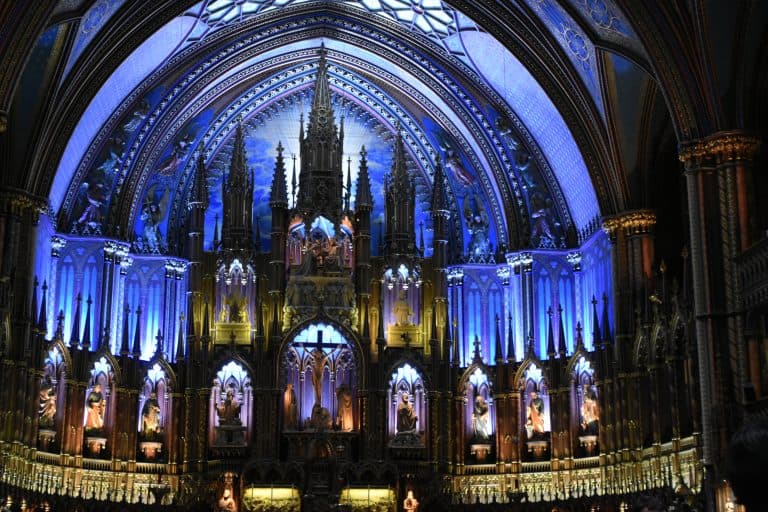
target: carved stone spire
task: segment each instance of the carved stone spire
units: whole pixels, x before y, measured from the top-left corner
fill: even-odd
[[[514,363],[516,359],[516,351],[514,342],[513,331],[513,325],[511,311],[508,315],[508,325],[507,348],[507,363]]]
[[[179,324],[177,345],[176,349],[175,362],[178,363],[183,360],[184,356],[184,316],[182,313],[179,317]]]
[[[448,203],[447,194],[445,183],[445,174],[439,159],[437,159],[435,167],[435,173],[431,201],[432,216],[439,214],[448,215],[450,211]]]
[[[76,298],[76,304],[74,316],[72,329],[70,337],[70,345],[75,346],[79,345],[80,339],[80,326],[81,308],[82,296],[79,292]]]
[[[592,316],[593,316],[592,322],[593,324],[593,347],[596,348],[600,346],[600,329],[598,316],[596,307],[597,305],[597,299],[593,296],[591,301],[593,308]]]
[[[92,300],[89,294],[86,304],[86,315],[84,331],[83,336],[82,346],[86,351],[89,349],[91,342],[91,308]],[[75,345],[72,345],[72,340],[70,340],[70,346],[75,347]]]
[[[603,297],[602,324],[602,340],[601,340],[603,344],[611,344],[612,342],[610,330],[609,318],[608,297],[604,292]]]
[[[556,353],[555,348],[553,329],[552,322],[552,318],[553,314],[551,306],[547,309],[548,321],[548,330],[547,351],[547,355],[552,359]]]
[[[225,250],[250,248],[252,246],[251,239],[253,191],[253,183],[247,168],[244,133],[242,122],[238,122],[235,133],[233,152],[230,161],[229,172],[224,182],[223,199],[223,208],[224,214],[222,232],[222,248]]]
[[[130,306],[126,304],[124,311],[123,326],[121,339],[120,356],[127,356],[129,353],[129,324]]]
[[[190,203],[190,208],[194,206],[201,207],[204,211],[208,206],[208,191],[206,178],[205,159],[205,154],[203,144],[198,145],[196,167],[193,182]]]
[[[559,324],[558,347],[558,353],[560,358],[565,358],[567,355],[567,351],[566,338],[563,319],[563,310],[562,306],[558,305]]]
[[[384,242],[385,246],[385,252],[390,255],[399,254],[409,255],[414,253],[416,249],[414,226],[415,208],[415,188],[412,180],[408,173],[405,149],[399,122],[396,127],[393,159],[391,171],[386,180],[385,205],[387,223]]]
[[[495,318],[495,356],[495,362],[498,367],[503,363],[502,341],[500,325],[501,320],[498,313]]]
[[[140,331],[142,310],[140,306],[135,310],[136,318],[136,327],[134,333],[133,349],[132,352],[135,358],[141,356],[141,333]]]
[[[309,122],[305,134],[302,126],[300,137],[300,154],[301,166],[299,178],[299,188],[296,208],[303,216],[308,224],[318,215],[322,215],[331,220],[337,227],[340,222],[343,211],[344,187],[342,165],[343,143],[343,134],[339,132],[335,123],[325,56],[324,46],[320,51],[320,55],[311,111],[309,115]]]
[[[48,287],[46,281],[44,281],[42,287],[42,298],[38,321],[38,327],[40,331],[44,335],[47,331],[47,293]]]
[[[357,212],[364,210],[369,211],[373,208],[373,203],[370,180],[367,163],[367,152],[365,146],[362,146],[360,153],[359,169],[355,199],[355,208]]]
[[[278,142],[277,153],[273,175],[270,200],[270,206],[280,206],[287,207],[288,203],[286,183],[286,174],[283,153],[284,149],[280,141]]]

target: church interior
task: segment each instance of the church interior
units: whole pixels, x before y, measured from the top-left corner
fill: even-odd
[[[729,440],[747,420],[768,415],[768,182],[765,137],[768,113],[768,3],[756,1],[498,0],[55,0],[0,2],[0,460],[0,511],[475,511],[631,511],[639,498],[653,497],[669,511],[745,511],[728,480]]]

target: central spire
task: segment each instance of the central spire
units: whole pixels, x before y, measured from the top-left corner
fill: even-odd
[[[329,116],[323,119],[313,119],[320,124],[324,124],[328,119],[332,119],[332,109],[330,89],[327,73],[326,50],[321,44],[319,61],[312,106],[312,114],[323,114]],[[310,115],[310,124],[313,120],[311,113]]]
[[[309,115],[309,122],[305,133],[302,122],[299,139],[301,166],[299,177],[299,189],[296,208],[307,223],[311,223],[318,215],[328,218],[337,228],[343,216],[344,196],[344,187],[342,166],[343,148],[343,118],[339,130],[335,123],[329,82],[325,48],[321,45],[311,111]]]

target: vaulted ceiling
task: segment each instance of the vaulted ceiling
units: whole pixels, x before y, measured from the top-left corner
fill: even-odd
[[[419,194],[428,198],[436,158],[450,169],[449,191],[453,199],[455,236],[467,237],[462,219],[473,208],[484,210],[491,220],[493,243],[510,247],[572,247],[595,227],[599,216],[643,205],[642,194],[634,194],[636,169],[654,165],[648,149],[660,140],[693,135],[698,129],[696,113],[667,107],[684,103],[685,87],[672,79],[682,66],[653,78],[669,61],[659,62],[654,56],[665,50],[649,37],[641,9],[624,10],[609,0],[522,0],[515,2],[416,0],[315,1],[307,0],[229,0],[126,2],[122,0],[70,1],[57,5],[17,79],[9,110],[17,138],[5,150],[12,165],[31,169],[22,185],[48,197],[60,230],[90,234],[81,219],[87,205],[99,201],[105,218],[98,232],[133,238],[141,234],[145,206],[163,206],[162,229],[172,252],[180,235],[195,151],[205,152],[212,195],[209,223],[215,218],[217,186],[226,170],[234,127],[240,119],[249,133],[249,163],[257,173],[256,214],[265,217],[274,148],[280,140],[290,155],[297,153],[298,117],[308,111],[320,47],[326,48],[337,116],[345,116],[347,154],[354,174],[361,145],[373,152],[374,188],[388,168],[390,144],[396,125],[403,130]],[[421,211],[419,220],[429,228],[427,211]]]

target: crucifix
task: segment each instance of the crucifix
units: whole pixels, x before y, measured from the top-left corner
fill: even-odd
[[[311,377],[314,390],[315,400],[315,405],[321,406],[321,399],[324,374],[324,369],[327,363],[331,360],[334,353],[345,346],[343,343],[332,344],[323,342],[324,332],[322,329],[318,329],[315,343],[311,344],[298,343],[297,346],[301,346],[308,350],[312,347],[310,353],[312,357],[311,364],[311,369],[312,373]]]

